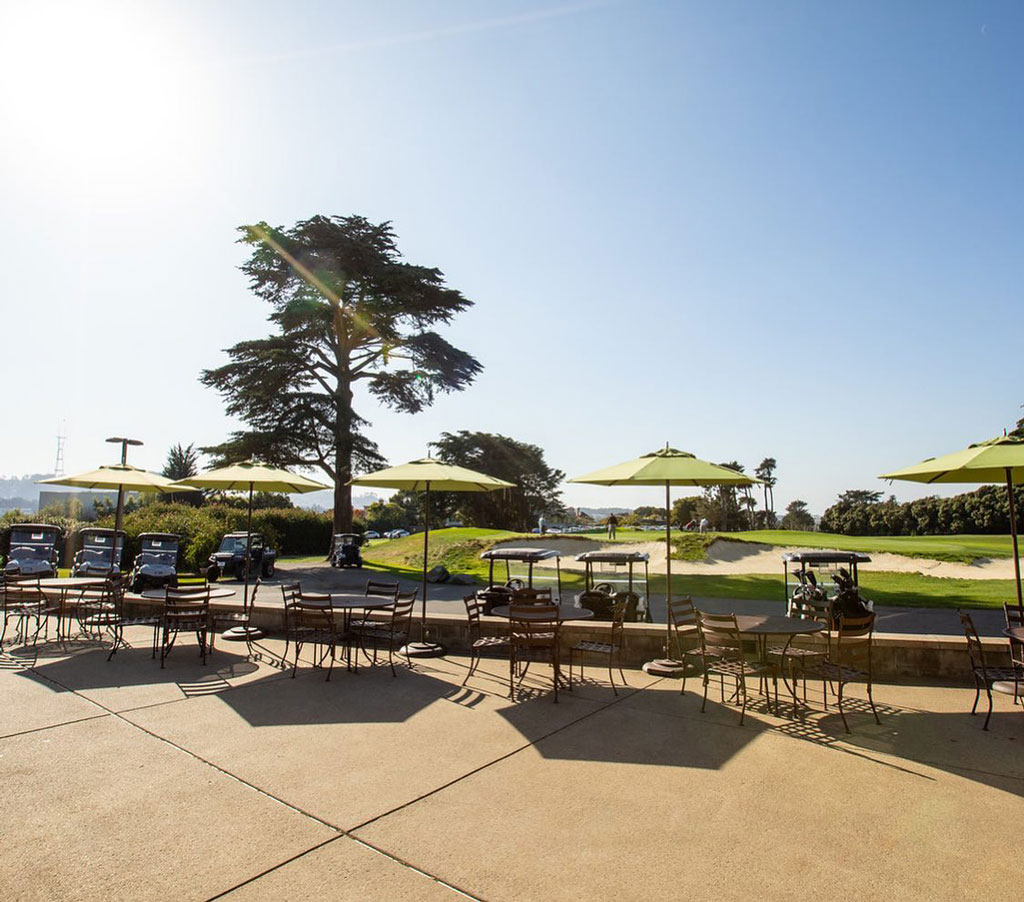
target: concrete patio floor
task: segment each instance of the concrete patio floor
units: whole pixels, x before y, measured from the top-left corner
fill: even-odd
[[[85,641],[39,645],[36,656],[9,647],[0,658],[0,897],[7,899],[290,899],[298,897],[363,900],[636,900],[688,898],[961,899],[1012,896],[1024,873],[1012,838],[1024,812],[1024,711],[998,695],[989,733],[969,713],[974,691],[955,686],[877,685],[878,726],[863,701],[853,701],[850,736],[813,690],[809,714],[794,720],[787,705],[776,718],[756,699],[741,728],[737,709],[713,694],[703,715],[695,679],[680,697],[679,684],[627,670],[630,687],[613,696],[601,668],[588,668],[586,681],[554,705],[544,681],[551,669],[533,664],[517,704],[507,699],[507,663],[488,659],[466,687],[460,686],[468,661],[460,656],[422,661],[393,677],[386,666],[335,669],[330,683],[306,661],[295,680],[273,663],[284,643],[264,639],[262,661],[246,662],[244,645],[222,643],[204,668],[188,642],[175,648],[164,670],[149,655],[147,630],[129,632],[134,647],[106,662],[106,650]]]

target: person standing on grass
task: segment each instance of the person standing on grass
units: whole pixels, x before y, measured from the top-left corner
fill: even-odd
[[[607,533],[609,539],[614,540],[616,536],[617,518],[613,512],[608,518],[607,525]]]

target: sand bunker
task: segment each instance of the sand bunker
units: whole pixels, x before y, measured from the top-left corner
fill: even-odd
[[[672,561],[672,571],[679,574],[706,575],[782,573],[782,554],[806,549],[716,539],[709,547],[706,562]],[[1013,559],[982,560],[972,564],[946,562],[885,553],[871,553],[871,563],[860,565],[862,571],[889,571],[926,574],[934,577],[972,579],[1014,579]],[[611,543],[580,537],[549,536],[540,541],[528,543],[527,547],[543,546],[560,552],[562,556],[560,563],[563,570],[584,570],[584,565],[574,559],[577,554],[597,550],[640,551],[650,554],[650,573],[665,573],[665,542]],[[514,540],[497,544],[496,548],[521,547],[527,543]]]

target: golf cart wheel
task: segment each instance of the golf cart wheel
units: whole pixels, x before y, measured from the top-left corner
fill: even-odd
[[[275,569],[275,565],[274,561],[268,561],[262,568],[264,578],[270,578],[274,575]]]

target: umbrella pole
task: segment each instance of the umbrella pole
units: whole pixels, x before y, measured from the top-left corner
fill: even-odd
[[[672,597],[671,578],[671,516],[670,483],[667,479],[665,485],[666,531],[666,640],[664,649],[665,653],[663,658],[645,663],[642,668],[646,673],[659,676],[679,676],[684,673],[685,664],[672,658],[672,621],[669,609]],[[649,585],[647,590],[649,598]]]
[[[436,657],[444,655],[445,649],[441,645],[427,640],[427,585],[429,538],[430,493],[430,482],[426,480],[425,487],[424,510],[424,538],[422,590],[421,634],[419,642],[409,642],[400,651],[408,657]]]
[[[119,484],[115,518],[115,524],[109,563],[109,576],[113,578],[116,555],[117,543],[118,534],[122,528],[124,512],[124,486]]]
[[[430,482],[426,481],[424,512],[424,538],[422,592],[421,639],[421,643],[426,643],[427,590],[428,557],[429,537],[430,493]]]
[[[244,589],[243,602],[243,614],[248,613],[248,601],[249,573],[251,565],[251,534],[253,503],[254,482],[250,481],[248,504],[247,535],[247,540],[245,564]]]
[[[1016,590],[1018,607],[1024,614],[1024,602],[1022,598],[1021,578],[1018,547],[1018,540],[1011,468],[1005,468],[1007,486],[1011,532],[1016,583]]]
[[[671,573],[671,518],[670,483],[666,479],[665,486],[666,530],[666,648],[666,660],[672,660],[671,649],[671,619],[669,612],[672,596],[671,584],[672,580]]]

